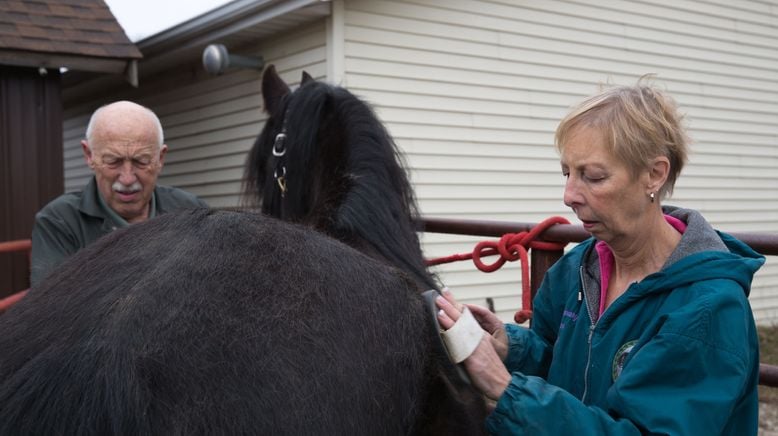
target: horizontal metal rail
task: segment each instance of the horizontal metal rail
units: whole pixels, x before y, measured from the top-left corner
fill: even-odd
[[[504,234],[528,231],[536,225],[531,223],[482,220],[462,220],[439,218],[423,218],[422,223],[424,232],[481,236],[499,237]],[[778,234],[747,232],[726,232],[748,245],[756,251],[764,255],[778,255]],[[590,237],[589,233],[585,231],[581,225],[563,224],[556,224],[541,235],[542,240],[554,242],[580,242]]]
[[[21,240],[16,240],[0,242],[0,253],[6,253],[25,252],[28,257],[28,262],[31,251],[31,239],[23,239]],[[15,292],[10,295],[6,295],[0,294],[0,314],[4,313],[9,308],[21,299],[27,293],[27,289]],[[29,269],[25,272],[29,275]]]
[[[525,232],[533,228],[536,224],[530,223],[483,220],[467,220],[425,217],[420,222],[420,229],[425,232],[474,236],[499,237],[507,233]],[[751,232],[727,232],[748,245],[756,251],[764,255],[778,255],[778,234]],[[547,230],[540,235],[539,239],[545,241],[566,243],[571,242],[580,242],[590,237],[589,233],[585,231],[581,225],[563,224],[557,224]],[[533,254],[531,260],[531,285],[533,298],[545,271],[563,254],[559,252],[545,252],[533,248]],[[761,363],[760,367],[759,384],[771,387],[778,387],[778,366]]]
[[[31,239],[23,239],[21,240],[15,240],[3,242],[0,242],[0,253],[11,252],[17,252],[22,251],[31,252]]]

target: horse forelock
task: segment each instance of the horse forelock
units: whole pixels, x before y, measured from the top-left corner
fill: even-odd
[[[242,188],[242,204],[250,208],[262,207],[263,211],[273,216],[277,216],[265,208],[276,209],[274,204],[278,201],[269,182],[273,174],[272,161],[272,148],[275,137],[281,130],[283,120],[277,115],[273,113],[268,113],[268,118],[250,150],[246,160]],[[289,99],[284,97],[284,101]]]
[[[329,158],[339,161],[345,158],[342,154],[346,150],[342,147],[333,147],[332,135],[336,135],[326,121],[331,115],[328,110],[329,101],[331,94],[331,86],[318,82],[309,82],[292,93],[285,117],[289,144],[287,160],[287,168],[288,192],[282,207],[288,219],[310,223],[317,220],[314,216],[328,213],[318,208],[317,190],[324,185],[332,183],[336,180],[320,180],[314,169],[318,166],[322,166],[322,159]],[[337,175],[331,171],[331,176]],[[332,157],[333,152],[338,155]]]
[[[327,100],[328,86],[317,82],[310,82],[282,98],[276,106],[275,112],[271,113],[253,146],[247,161],[246,177],[247,183],[244,189],[244,197],[250,205],[261,205],[263,212],[273,216],[292,221],[302,221],[310,211],[310,200],[309,189],[311,185],[310,175],[308,170],[316,160],[318,152],[317,137],[324,108]],[[276,136],[283,131],[286,135],[286,153],[283,157],[274,156],[272,152]],[[280,163],[285,169],[288,192],[281,199],[281,191],[275,176]]]

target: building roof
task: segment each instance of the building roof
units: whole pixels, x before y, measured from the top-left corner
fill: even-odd
[[[230,51],[239,54],[244,49],[254,47],[257,42],[330,15],[332,6],[330,0],[234,0],[212,10],[136,42],[144,57],[136,64],[139,80],[182,65],[196,64],[199,71],[203,71],[201,64],[203,50],[210,44],[216,43],[225,45]],[[117,89],[117,79],[111,76],[99,76],[85,72],[63,75],[63,100],[66,106],[72,106],[81,101],[89,101],[90,96]]]
[[[2,0],[0,4],[0,64],[52,68],[64,67],[74,70],[121,73],[126,71],[129,62],[142,58],[141,52],[129,39],[103,0]]]

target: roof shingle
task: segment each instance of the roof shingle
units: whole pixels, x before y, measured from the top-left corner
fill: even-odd
[[[3,0],[0,4],[0,50],[32,51],[41,54],[51,54],[89,56],[112,59],[140,59],[142,55],[135,45],[130,41],[103,0]]]

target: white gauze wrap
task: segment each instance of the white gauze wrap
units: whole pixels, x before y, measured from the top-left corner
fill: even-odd
[[[466,306],[460,317],[456,322],[453,327],[441,333],[451,358],[455,363],[459,363],[463,361],[471,355],[480,342],[485,332],[480,326],[468,308]]]

